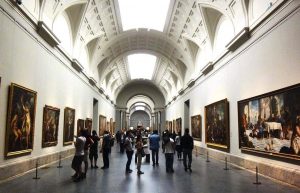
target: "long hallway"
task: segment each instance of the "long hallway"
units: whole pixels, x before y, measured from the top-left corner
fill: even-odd
[[[88,169],[87,178],[77,183],[73,182],[71,176],[74,171],[70,168],[72,157],[62,161],[63,168],[57,169],[58,162],[38,170],[39,181],[32,179],[35,175],[35,171],[9,181],[4,182],[0,184],[0,193],[94,193],[171,193],[242,193],[299,193],[300,189],[260,176],[259,181],[263,184],[259,185],[254,185],[255,178],[255,174],[251,172],[229,165],[229,170],[224,170],[224,163],[218,160],[210,159],[209,163],[204,156],[197,156],[193,155],[192,173],[184,171],[182,161],[174,160],[174,168],[175,172],[172,174],[165,172],[165,160],[164,155],[160,152],[160,165],[157,167],[152,167],[153,164],[145,163],[145,158],[143,158],[142,170],[145,174],[138,176],[136,172],[136,166],[133,159],[131,167],[134,171],[130,174],[125,174],[126,154],[120,154],[115,145],[110,156],[110,168],[106,170],[96,169]],[[102,160],[100,158],[97,165],[102,166]]]

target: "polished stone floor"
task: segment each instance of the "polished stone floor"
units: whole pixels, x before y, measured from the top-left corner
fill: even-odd
[[[229,165],[230,170],[224,170],[224,162],[216,160],[210,159],[210,162],[206,162],[206,158],[201,156],[194,156],[192,165],[193,173],[185,172],[183,168],[182,161],[174,160],[174,167],[175,171],[173,174],[165,172],[165,159],[163,154],[160,154],[160,165],[153,168],[151,164],[147,163],[143,159],[142,170],[145,174],[138,176],[135,169],[136,165],[133,161],[131,167],[135,171],[130,174],[125,174],[126,154],[122,154],[118,153],[117,149],[113,149],[110,158],[110,168],[106,170],[96,169],[89,169],[86,179],[76,183],[72,181],[71,176],[74,172],[70,167],[72,157],[62,161],[63,168],[57,169],[57,163],[38,170],[39,180],[34,180],[35,172],[31,172],[27,174],[9,181],[0,183],[0,193],[300,193],[300,189],[260,176],[259,181],[263,184],[259,185],[254,185],[255,177],[254,173],[235,167]],[[102,164],[102,160],[98,160],[100,167]]]

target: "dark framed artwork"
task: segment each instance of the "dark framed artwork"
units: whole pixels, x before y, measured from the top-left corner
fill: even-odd
[[[99,118],[99,136],[103,136],[104,135],[104,131],[106,131],[106,117],[102,115],[100,115]]]
[[[181,132],[182,128],[182,120],[183,119],[179,118],[177,119],[176,120],[176,130],[175,131],[176,133]]]
[[[89,134],[91,134],[92,130],[92,119],[90,118],[86,118],[85,123],[84,122],[85,126],[86,130],[87,129]]]
[[[74,139],[74,134],[75,116],[75,109],[67,107],[64,110],[64,126],[63,145],[71,145],[73,143]]]
[[[45,105],[43,113],[43,119],[42,138],[42,146],[43,148],[46,147],[56,146],[58,142],[58,133],[59,121],[60,109],[58,108],[46,105]]]
[[[35,119],[36,104],[37,96],[37,92],[16,84],[12,82],[9,89],[8,108],[6,130],[5,157],[8,158],[29,154],[33,150]]]
[[[239,134],[239,144],[243,153],[251,153],[260,156],[264,156],[272,158],[284,159],[288,161],[296,160],[300,161],[300,84],[288,87],[261,95],[240,101],[238,101],[238,112]]]
[[[200,115],[196,115],[191,117],[191,127],[192,137],[196,140],[201,141],[202,139],[202,124],[201,117]]]
[[[229,104],[226,98],[223,100],[219,101],[209,105],[205,106],[205,137],[208,148],[209,147],[229,152],[230,151],[229,120]]]
[[[80,134],[80,131],[84,129],[85,129],[85,124],[84,126],[85,122],[83,119],[77,119],[77,136],[81,135]]]

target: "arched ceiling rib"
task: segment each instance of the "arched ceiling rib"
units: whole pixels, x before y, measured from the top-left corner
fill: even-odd
[[[122,24],[119,11],[118,0],[44,0],[40,1],[40,11],[33,10],[40,15],[38,19],[44,22],[51,28],[56,16],[62,12],[65,11],[70,19],[70,28],[72,29],[73,49],[72,57],[77,59],[83,49],[87,48],[90,62],[87,72],[92,72],[89,76],[93,76],[99,86],[106,90],[112,99],[116,99],[118,94],[122,88],[131,82],[127,67],[127,55],[134,53],[145,52],[156,56],[157,60],[152,81],[160,90],[165,96],[166,100],[173,99],[172,94],[177,94],[178,90],[186,86],[192,77],[199,72],[195,72],[197,64],[197,57],[199,52],[210,53],[212,48],[214,38],[215,28],[218,22],[218,18],[225,15],[233,24],[235,33],[237,33],[246,26],[248,25],[247,12],[248,0],[234,0],[230,1],[222,0],[215,1],[207,0],[171,0],[170,9],[163,32],[145,29],[122,31]]]

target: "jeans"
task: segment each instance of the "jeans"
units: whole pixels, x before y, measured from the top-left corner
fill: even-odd
[[[165,153],[166,163],[166,171],[169,172],[173,172],[174,171],[173,168],[174,154],[172,153]]]
[[[185,169],[190,168],[191,168],[192,158],[192,149],[183,149],[183,164]],[[188,158],[188,166],[187,163],[187,156]]]
[[[159,149],[154,149],[156,150],[152,150],[152,161],[154,165],[155,163],[158,164],[159,156]]]
[[[131,162],[133,154],[133,151],[126,151],[127,156],[126,171],[129,171],[130,169]]]

